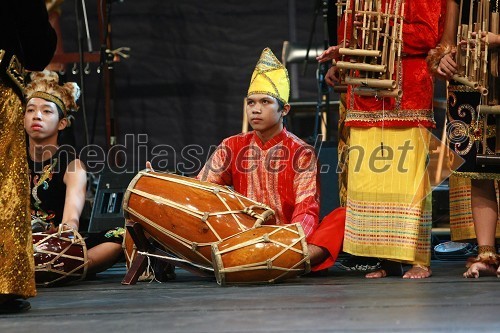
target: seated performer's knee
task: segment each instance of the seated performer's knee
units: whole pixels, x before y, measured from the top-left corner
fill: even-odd
[[[107,242],[98,245],[88,250],[88,274],[93,274],[98,273],[105,270],[113,265],[118,259],[122,252],[122,248],[120,244],[111,242]]]

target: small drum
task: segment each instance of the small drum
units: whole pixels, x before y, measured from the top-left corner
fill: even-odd
[[[53,234],[41,233],[33,233],[33,240],[35,267],[35,280],[37,285],[46,287],[56,285],[60,285],[84,279],[86,275],[87,267],[87,248],[84,240],[78,232],[73,230],[64,230]]]
[[[146,233],[176,256],[189,262],[211,268],[211,244],[260,224],[274,217],[274,211],[268,207],[243,196],[226,187],[178,175],[145,171],[140,171],[130,183],[124,196],[123,207],[126,219],[140,224]]]
[[[215,273],[218,284],[223,285],[231,283],[272,283],[310,272],[310,263],[305,235],[299,223],[279,226],[271,225],[262,226],[242,232],[212,245],[212,256]]]

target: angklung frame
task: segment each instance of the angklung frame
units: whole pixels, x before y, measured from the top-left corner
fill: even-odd
[[[339,68],[341,80],[344,84],[352,85],[354,94],[365,96],[390,97],[402,97],[401,80],[402,38],[405,0],[399,0],[383,2],[382,0],[349,0],[344,2],[340,1],[337,4],[339,9],[345,4],[344,19],[344,33],[343,40],[345,47],[339,48],[340,60],[333,64]],[[360,24],[355,24],[357,20]]]

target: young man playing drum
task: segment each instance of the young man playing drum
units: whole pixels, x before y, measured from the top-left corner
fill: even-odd
[[[80,94],[80,90],[76,83],[66,83],[60,86],[58,76],[55,72],[45,71],[38,73],[32,73],[32,82],[26,87],[26,109],[24,119],[24,127],[28,136],[28,163],[30,171],[30,203],[33,230],[49,233],[55,233],[60,226],[65,230],[71,230],[78,231],[80,217],[85,201],[87,178],[85,167],[82,161],[78,159],[73,148],[66,145],[59,146],[60,132],[70,125],[70,112],[78,109],[76,102]],[[121,248],[123,229],[90,236],[86,239],[87,255],[87,272],[93,274],[104,270],[113,265],[122,253]],[[41,231],[34,228],[40,227]]]
[[[333,266],[341,248],[344,231],[345,210],[341,208],[334,210],[319,224],[319,188],[317,170],[317,159],[313,148],[284,128],[283,119],[290,110],[288,102],[290,86],[287,70],[278,60],[269,48],[265,48],[254,70],[247,95],[246,110],[248,120],[254,131],[237,135],[224,139],[199,174],[198,179],[224,185],[233,186],[236,191],[249,198],[270,206],[275,212],[276,225],[300,223],[306,236],[311,263],[313,272]]]

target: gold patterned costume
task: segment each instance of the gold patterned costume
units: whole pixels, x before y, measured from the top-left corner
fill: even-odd
[[[29,304],[12,302],[12,298],[27,298],[35,295],[34,266],[29,211],[29,185],[27,172],[25,134],[23,123],[24,113],[22,100],[23,78],[23,67],[32,70],[42,70],[49,62],[54,52],[56,44],[56,35],[49,23],[46,9],[43,1],[25,0],[3,1],[0,6],[0,49],[2,54],[0,64],[0,259],[0,312],[15,312],[29,309]]]
[[[0,173],[2,180],[0,184],[0,233],[2,237],[0,243],[0,261],[2,262],[0,274],[0,293],[18,295],[25,298],[35,296],[34,270],[33,253],[28,209],[29,187],[26,161],[25,142],[25,134],[23,124],[23,106],[21,100],[12,87],[0,80]]]

